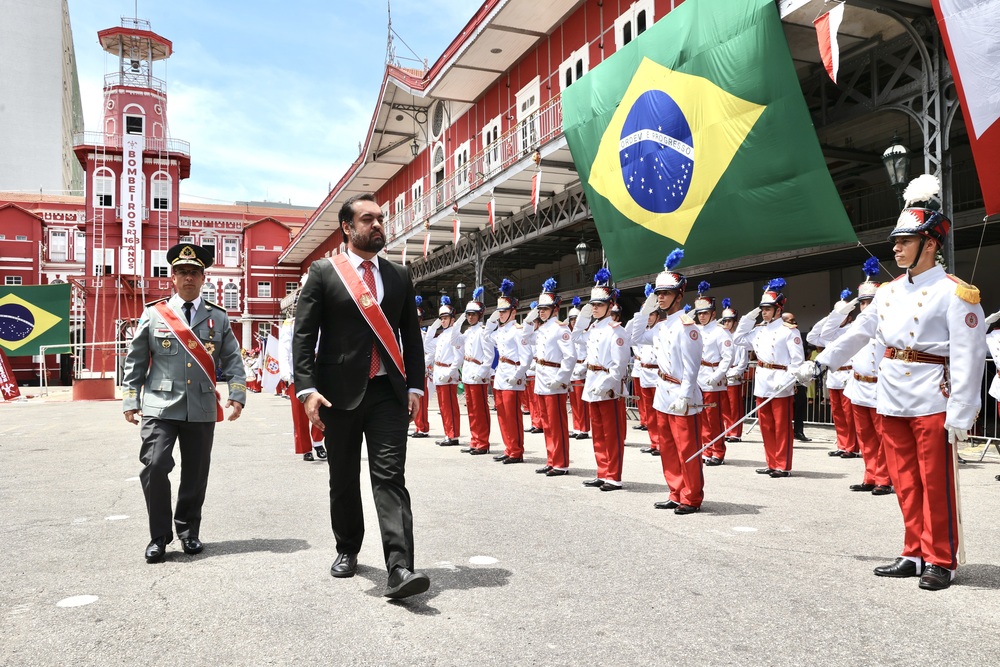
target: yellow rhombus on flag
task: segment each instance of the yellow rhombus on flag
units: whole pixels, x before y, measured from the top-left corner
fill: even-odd
[[[4,309],[0,314],[0,345],[13,352],[43,335],[62,321],[63,319],[34,304],[14,294],[8,294],[0,298],[0,307],[10,304],[22,307]],[[24,315],[30,315],[33,321]]]

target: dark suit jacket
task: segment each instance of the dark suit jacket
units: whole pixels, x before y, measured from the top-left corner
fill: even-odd
[[[293,361],[296,392],[315,388],[337,409],[352,410],[359,405],[366,391],[371,360],[372,342],[378,340],[328,259],[324,258],[312,264],[297,305],[295,331],[293,341]],[[395,391],[403,405],[407,405],[407,393],[410,388],[424,390],[424,362],[422,341],[416,309],[414,288],[406,268],[378,256],[378,269],[382,277],[384,294],[380,305],[400,344],[407,377],[402,377],[380,342],[378,349],[384,367]]]

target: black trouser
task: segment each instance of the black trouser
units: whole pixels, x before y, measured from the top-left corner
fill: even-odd
[[[794,432],[797,435],[804,435],[804,422],[806,415],[808,397],[807,396],[808,388],[796,385],[795,390],[793,404],[793,410]]]
[[[174,466],[173,450],[175,444],[179,439],[181,456],[181,475],[174,521],[178,538],[199,537],[202,507],[206,493],[214,434],[215,422],[192,422],[143,417],[140,430],[142,441],[139,458],[144,465],[140,478],[147,506],[151,538],[165,537],[170,542],[173,534],[171,523],[171,488],[168,475]]]
[[[397,567],[413,568],[412,514],[404,477],[407,439],[408,417],[407,407],[401,404],[387,377],[379,376],[369,381],[365,395],[360,405],[352,411],[321,407],[320,416],[325,425],[325,437],[330,475],[330,503],[331,523],[339,553],[357,554],[361,548],[365,530],[360,485],[361,442],[363,436],[367,446],[371,483],[382,539],[385,562],[390,573]]]

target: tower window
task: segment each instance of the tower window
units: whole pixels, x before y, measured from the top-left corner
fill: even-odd
[[[114,208],[114,190],[115,180],[113,174],[110,169],[100,169],[93,177],[94,193],[94,206],[97,208]]]
[[[143,118],[140,116],[125,116],[125,128],[126,134],[140,135],[143,134]]]
[[[171,207],[171,180],[169,176],[162,172],[153,175],[151,188],[152,210],[168,211]]]

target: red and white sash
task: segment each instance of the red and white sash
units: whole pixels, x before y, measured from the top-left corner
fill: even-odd
[[[385,348],[394,363],[401,374],[406,378],[401,352],[393,330],[379,304],[376,296],[372,294],[348,259],[345,253],[331,256],[331,262],[336,273],[340,278],[376,336]]]
[[[174,311],[169,307],[164,300],[153,306],[166,325],[182,344],[186,352],[195,360],[197,367],[204,372],[208,381],[215,387],[216,381],[216,374],[214,361],[211,355],[186,322]],[[217,421],[223,421],[224,413],[219,393],[217,389],[215,393],[217,401]]]

